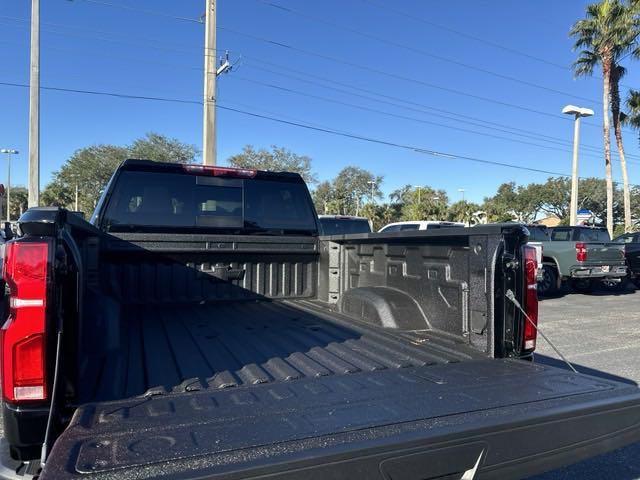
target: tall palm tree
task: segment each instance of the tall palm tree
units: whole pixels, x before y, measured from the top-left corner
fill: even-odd
[[[625,75],[626,69],[622,66],[617,64],[612,68],[611,77],[611,111],[616,141],[621,167],[623,182],[623,196],[624,218],[625,232],[629,232],[632,228],[630,194],[627,166],[623,143],[622,132],[622,126],[625,116],[621,109],[621,100],[619,88],[620,79]]]
[[[636,36],[634,25],[635,21],[635,7],[618,0],[603,0],[598,3],[588,5],[586,9],[586,18],[576,22],[570,30],[570,35],[575,38],[574,49],[581,49],[578,58],[574,64],[574,71],[577,76],[583,76],[592,75],[596,66],[601,66],[603,77],[603,133],[606,183],[607,189],[607,230],[613,236],[613,185],[611,163],[610,126],[609,110],[612,106],[611,99],[612,75],[616,75],[616,68],[621,58],[632,49]],[[618,148],[622,146],[621,133]]]

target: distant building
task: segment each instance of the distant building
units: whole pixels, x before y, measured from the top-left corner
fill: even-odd
[[[535,221],[534,223],[544,225],[548,227],[554,227],[559,225],[561,221],[560,218],[555,215],[549,215],[549,216],[541,218]]]

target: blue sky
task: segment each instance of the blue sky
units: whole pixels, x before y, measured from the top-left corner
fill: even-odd
[[[585,2],[487,0],[435,2],[408,0],[386,2],[390,9],[375,7],[386,0],[328,0],[321,2],[285,0],[218,0],[218,49],[228,49],[238,68],[219,79],[218,104],[392,142],[469,157],[565,173],[570,171],[572,122],[559,112],[567,102],[595,109],[596,115],[582,126],[582,148],[580,174],[603,177],[601,79],[574,79],[569,69],[574,56],[567,33],[572,23],[583,15]],[[43,0],[41,86],[102,91],[199,101],[202,97],[203,25],[168,17],[199,18],[204,10],[204,0]],[[218,151],[221,164],[248,143],[260,147],[275,144],[312,157],[319,179],[329,179],[346,165],[359,165],[385,177],[383,189],[387,193],[407,183],[446,189],[453,200],[461,198],[458,189],[465,188],[467,199],[479,201],[505,180],[525,184],[542,181],[549,175],[437,156],[330,135],[221,110],[218,116]],[[78,148],[97,143],[125,144],[151,130],[201,146],[201,106],[190,104],[145,101],[42,91],[42,184]],[[0,82],[28,83],[29,59],[29,1],[7,0],[0,4]],[[21,150],[12,170],[13,184],[25,184],[28,134],[28,89],[0,86],[0,146]],[[640,184],[640,153],[635,132],[625,134],[631,183]],[[639,85],[640,62],[629,62],[625,86]],[[110,4],[165,13],[167,17],[106,5]],[[364,35],[322,23],[319,19],[356,30]],[[268,3],[289,7],[302,15],[274,7]],[[614,176],[620,179],[620,165],[614,160]],[[6,164],[0,163],[0,180],[5,178]],[[265,40],[296,47],[286,49]],[[305,93],[300,96],[282,88]],[[392,9],[411,14],[402,16]]]

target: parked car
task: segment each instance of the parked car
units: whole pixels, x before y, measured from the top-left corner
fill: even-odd
[[[465,223],[444,221],[404,221],[402,222],[397,222],[391,223],[383,227],[379,231],[379,233],[386,233],[404,231],[426,230],[430,230],[446,228],[456,228],[465,227]]]
[[[30,208],[20,219],[21,237],[7,243],[5,276],[11,309],[1,337],[4,433],[12,456],[26,462],[33,473],[43,464],[40,480],[119,478],[274,478],[472,478],[522,478],[640,440],[640,388],[530,362],[536,343],[537,305],[534,251],[526,245],[526,230],[520,225],[319,238],[317,219],[310,195],[300,175],[136,160],[122,163],[105,189],[90,223],[60,207]]]
[[[638,288],[640,288],[640,232],[628,233],[620,236],[613,240],[614,242],[623,244],[624,251],[629,272],[629,278],[635,283]]]
[[[347,234],[368,233],[372,233],[371,223],[369,219],[363,217],[338,215],[318,215],[319,221],[320,233],[323,235],[338,235]]]
[[[544,226],[529,226],[530,239],[541,242],[543,249],[543,269],[542,278],[539,284],[539,293],[544,295],[552,294],[560,288],[563,282],[571,282],[573,287],[579,291],[589,291],[598,283],[604,283],[608,286],[617,285],[622,285],[627,273],[623,246],[618,243],[612,242],[606,229],[593,227],[579,226],[565,226],[548,228]]]

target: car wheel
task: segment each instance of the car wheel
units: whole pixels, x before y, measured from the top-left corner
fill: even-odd
[[[546,296],[551,295],[557,291],[557,272],[555,268],[549,265],[543,265],[541,278],[537,284],[538,294],[541,296]]]
[[[594,282],[590,279],[573,279],[572,286],[575,291],[582,293],[589,293],[593,290],[593,286]]]

